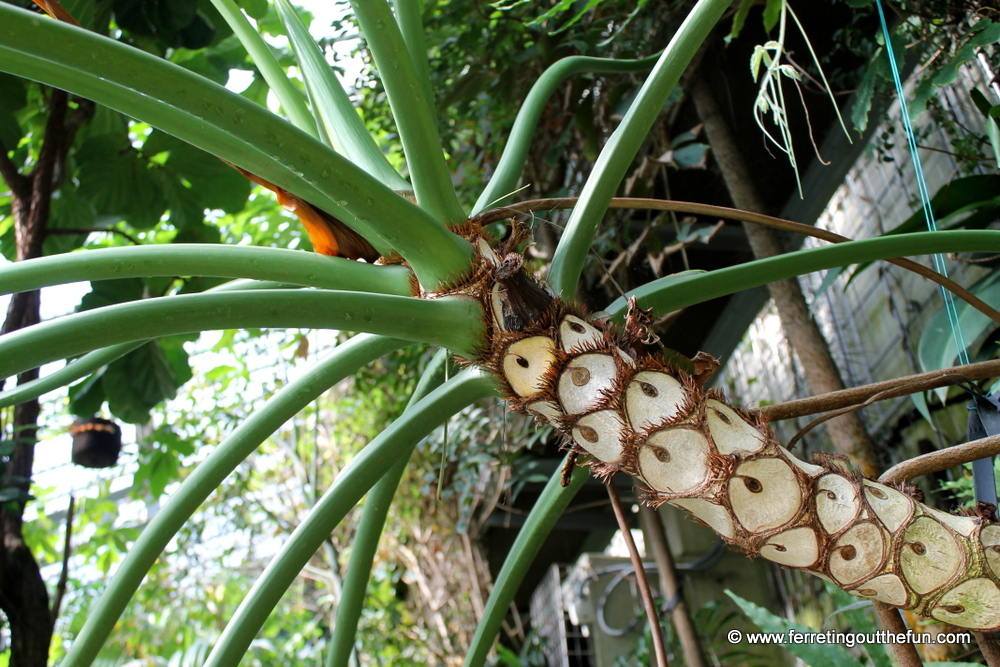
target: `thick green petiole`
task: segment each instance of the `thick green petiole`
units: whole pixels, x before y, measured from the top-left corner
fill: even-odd
[[[178,276],[203,276],[225,278],[248,278],[334,290],[341,289],[404,296],[411,295],[410,272],[404,266],[381,266],[300,251],[271,248],[214,244],[170,244],[88,250],[14,263],[0,267],[0,295],[81,281],[94,281],[134,277]]]
[[[468,369],[431,393],[389,426],[370,444],[362,450],[338,476],[331,487],[289,538],[258,579],[232,618],[203,667],[236,667],[266,619],[303,567],[346,514],[412,445],[449,417],[476,400],[495,394],[494,378]]]
[[[252,414],[188,476],[162,509],[156,513],[130,550],[103,593],[89,611],[87,621],[62,662],[60,667],[87,667],[92,663],[143,579],[169,542],[199,506],[240,463],[283,424],[330,387],[371,361],[393,350],[406,346],[405,342],[378,336],[360,335],[340,346],[300,378],[291,382]]]
[[[578,491],[590,477],[590,469],[577,465],[567,488],[561,485],[561,474],[557,471],[549,480],[513,544],[494,585],[466,657],[463,667],[481,667],[491,649],[516,593],[528,569],[538,553],[545,539],[554,527],[559,518]]]
[[[425,99],[426,90],[419,82],[418,69],[414,64],[391,9],[385,0],[353,0],[351,4],[377,67],[380,78],[384,86],[405,154],[415,195],[420,206],[429,212],[440,222],[450,226],[463,223],[466,218],[454,190],[437,131],[436,122],[431,112],[432,101]]]
[[[570,217],[555,253],[549,272],[549,282],[556,292],[565,298],[572,298],[598,226],[641,145],[683,72],[718,20],[731,5],[731,0],[699,0],[666,48],[618,127],[602,150],[592,171],[581,192],[579,202]]]
[[[301,93],[292,83],[274,56],[271,49],[246,18],[234,0],[210,0],[236,34],[268,85],[278,98],[282,108],[294,125],[314,137],[319,138],[316,124]]]
[[[55,86],[125,113],[191,143],[289,191],[339,219],[369,239],[381,253],[393,248],[409,261],[425,290],[437,291],[467,267],[472,256],[471,244],[446,229],[435,217],[403,198],[329,147],[252,102],[188,70],[115,41],[60,22],[49,20],[0,2],[0,70]]]
[[[1000,252],[1000,231],[959,230],[917,233],[882,237],[808,249],[697,275],[676,277],[668,276],[652,282],[630,292],[627,296],[636,296],[641,307],[654,309],[660,313],[675,310],[771,282],[816,271],[876,260],[934,253],[971,252]],[[626,297],[615,300],[607,309],[613,316],[620,319],[626,311]]]
[[[410,186],[392,167],[372,137],[337,77],[288,0],[277,0],[276,5],[292,46],[296,53],[317,116],[337,150],[393,190],[409,190]]]
[[[514,192],[524,167],[535,130],[549,99],[559,86],[571,76],[581,73],[610,73],[633,72],[648,70],[657,62],[659,55],[642,59],[630,60],[619,60],[581,56],[572,56],[561,59],[549,67],[536,81],[522,104],[512,128],[508,142],[489,182],[473,208],[473,216],[501,203]]]
[[[143,300],[90,310],[49,321],[11,333],[0,338],[0,377],[7,377],[54,360],[64,359],[106,346],[169,335],[219,329],[254,328],[309,328],[363,331],[441,346],[471,358],[482,324],[482,309],[476,301],[455,299],[422,300],[411,298],[350,292],[295,290],[266,290],[195,294]]]
[[[356,642],[357,627],[362,611],[373,562],[391,503],[409,461],[410,452],[402,452],[396,463],[369,492],[360,521],[353,540],[347,573],[338,603],[335,624],[326,659],[326,667],[336,667],[347,665]],[[451,362],[446,351],[440,350],[422,376],[405,409],[410,410],[432,390],[438,387],[444,380],[446,367]]]

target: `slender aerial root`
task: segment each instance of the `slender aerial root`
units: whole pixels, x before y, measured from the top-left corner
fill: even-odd
[[[649,315],[633,306],[623,331],[618,334],[599,320],[589,321],[582,309],[564,303],[521,269],[521,261],[510,245],[497,254],[477,236],[481,264],[475,287],[462,292],[480,299],[487,314],[488,341],[475,361],[499,377],[512,409],[525,412],[562,433],[570,450],[586,457],[594,474],[602,478],[624,471],[642,481],[645,503],[654,507],[666,503],[681,508],[744,552],[828,579],[855,596],[883,602],[961,627],[986,630],[1000,627],[1000,525],[986,517],[951,515],[922,504],[905,488],[895,488],[856,476],[833,456],[819,456],[805,463],[779,444],[769,426],[727,403],[722,393],[702,386],[716,365],[702,354],[685,370],[646,352]]]

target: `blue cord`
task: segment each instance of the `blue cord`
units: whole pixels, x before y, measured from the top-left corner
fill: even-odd
[[[918,190],[927,226],[929,231],[938,231],[929,193],[926,183],[905,96],[894,53],[890,34],[886,21],[881,0],[875,0],[885,40],[885,46],[901,108],[901,114],[914,167]],[[941,292],[959,359],[961,364],[970,364],[965,340],[952,293],[942,285]],[[948,278],[948,273],[943,256],[939,254],[932,254],[932,259],[935,271]]]

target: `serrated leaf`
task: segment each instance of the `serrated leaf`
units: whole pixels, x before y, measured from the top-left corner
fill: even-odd
[[[765,52],[762,46],[756,45],[750,59],[750,69],[754,83],[758,80],[760,66]]]
[[[783,74],[788,77],[797,81],[801,81],[801,76],[799,72],[791,65],[783,64],[778,67],[779,72]]]
[[[755,4],[755,0],[741,0],[740,7],[734,16],[732,26],[729,34],[724,38],[725,44],[729,44],[732,40],[736,38],[741,31],[751,7]]]

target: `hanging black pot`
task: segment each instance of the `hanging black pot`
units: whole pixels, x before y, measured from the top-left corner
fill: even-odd
[[[71,425],[70,432],[73,438],[72,462],[77,465],[90,468],[106,468],[116,465],[121,448],[121,428],[112,421],[95,417],[87,419],[78,419]]]

